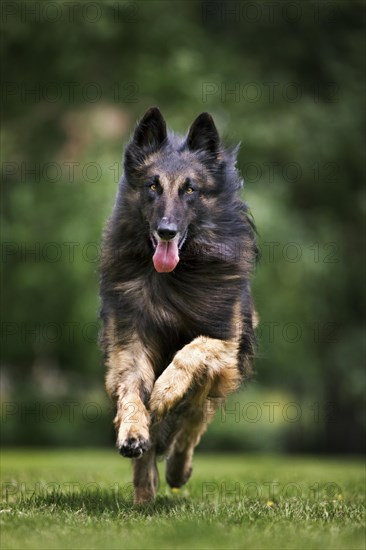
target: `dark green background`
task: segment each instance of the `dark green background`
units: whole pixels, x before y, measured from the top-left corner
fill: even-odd
[[[229,143],[241,142],[238,165],[245,179],[245,194],[257,223],[262,257],[254,281],[254,294],[261,321],[255,377],[246,390],[231,398],[226,413],[222,410],[202,443],[202,448],[326,452],[361,452],[363,448],[364,412],[364,249],[362,217],[365,211],[364,180],[364,16],[364,2],[179,2],[75,2],[74,7],[60,0],[52,2],[2,2],[2,324],[2,399],[3,443],[21,445],[113,445],[112,412],[103,387],[104,372],[96,340],[98,329],[98,260],[102,228],[112,207],[121,167],[122,149],[136,121],[150,105],[158,105],[174,130],[184,133],[196,115],[209,110]]]

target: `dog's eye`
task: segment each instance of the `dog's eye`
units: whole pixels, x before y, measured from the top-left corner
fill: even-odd
[[[156,192],[158,189],[158,187],[156,183],[151,184],[149,185],[149,189],[154,192]]]
[[[188,194],[192,194],[194,192],[194,188],[192,186],[188,186],[185,190],[185,193]]]

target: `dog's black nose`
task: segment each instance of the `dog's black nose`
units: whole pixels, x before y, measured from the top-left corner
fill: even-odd
[[[157,232],[160,238],[164,240],[171,240],[176,236],[177,232],[177,225],[174,223],[160,223],[159,228],[158,226]]]

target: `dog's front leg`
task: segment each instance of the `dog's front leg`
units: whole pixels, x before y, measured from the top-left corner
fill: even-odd
[[[108,371],[106,379],[107,391],[114,400],[116,405],[116,414],[114,422],[117,436],[116,444],[121,454],[126,457],[138,458],[151,447],[149,435],[150,417],[145,404],[148,399],[152,389],[155,377],[151,363],[143,346],[138,340],[122,347],[115,347],[109,352],[107,361]]]
[[[155,449],[151,442],[149,431],[150,425],[150,414],[145,407],[151,392],[155,378],[153,368],[145,347],[137,340],[127,345],[119,347],[115,346],[109,351],[107,363],[108,369],[106,380],[107,391],[115,401],[116,407],[115,425],[117,437],[116,445],[123,456],[133,458],[134,502],[139,504],[149,502],[155,497],[158,480],[158,474],[155,461]]]
[[[238,342],[231,340],[224,340],[202,337],[198,337],[178,351],[170,364],[156,381],[150,398],[150,407],[154,420],[159,421],[169,413],[184,397],[190,389],[196,389],[200,387],[208,395],[212,392],[223,397],[239,387],[242,377],[238,365]]]

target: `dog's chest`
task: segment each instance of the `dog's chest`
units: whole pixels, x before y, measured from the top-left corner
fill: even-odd
[[[222,287],[208,289],[205,285],[200,288],[196,286],[189,289],[184,288],[179,284],[169,284],[161,279],[157,285],[155,281],[146,282],[134,296],[134,307],[137,317],[137,330],[141,327],[143,331],[156,332],[173,339],[178,338],[189,339],[201,335],[217,338],[229,338],[231,333],[234,298],[233,294],[225,292]]]

